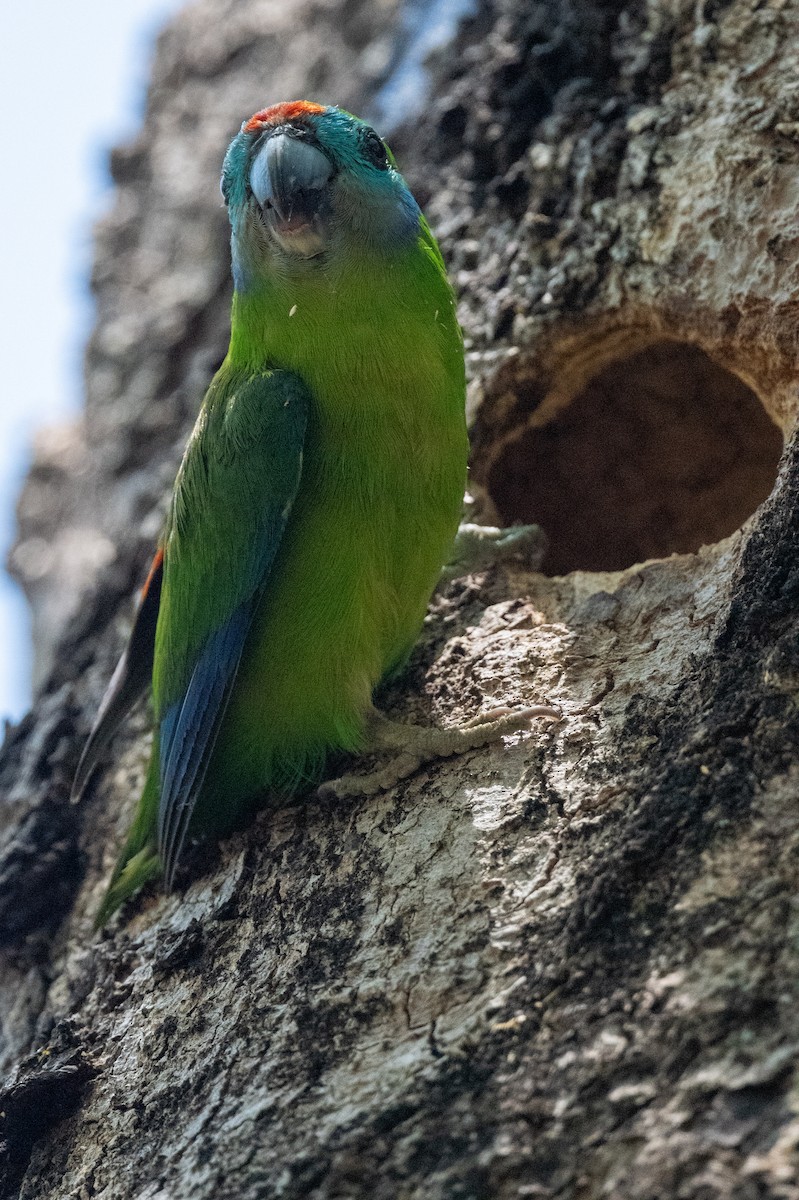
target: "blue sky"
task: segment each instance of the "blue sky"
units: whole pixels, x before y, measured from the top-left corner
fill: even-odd
[[[108,200],[107,150],[134,131],[141,120],[149,61],[157,30],[180,5],[179,0],[72,0],[28,0],[0,5],[0,148],[4,186],[0,192],[0,342],[4,380],[0,395],[0,556],[4,562],[14,529],[14,502],[27,466],[32,434],[36,427],[66,419],[81,408],[81,350],[93,318],[87,283],[91,251],[91,224]],[[20,717],[29,705],[30,640],[25,602],[4,571],[0,576],[0,716]]]

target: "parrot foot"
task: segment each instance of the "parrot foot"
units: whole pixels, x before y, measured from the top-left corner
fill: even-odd
[[[366,774],[349,773],[320,785],[316,794],[322,799],[340,799],[357,796],[370,796],[389,789],[397,783],[413,774],[426,763],[470,751],[524,728],[534,718],[545,717],[559,722],[564,714],[551,705],[540,704],[518,709],[506,707],[496,708],[454,728],[426,727],[391,721],[375,710],[370,716],[365,753],[388,751],[393,756],[386,765]]]
[[[443,567],[440,579],[442,583],[485,569],[498,562],[513,560],[531,572],[539,570],[548,547],[548,540],[543,530],[537,525],[521,525],[504,528],[465,523],[460,526],[453,545],[452,560]]]

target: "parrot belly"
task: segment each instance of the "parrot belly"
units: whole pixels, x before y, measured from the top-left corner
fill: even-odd
[[[465,482],[464,431],[460,420],[442,438],[428,428],[420,439],[390,426],[371,439],[368,463],[364,463],[364,448],[325,444],[324,456],[309,446],[300,490],[262,602],[254,622],[197,809],[202,828],[224,832],[264,799],[265,789],[285,793],[319,776],[328,750],[357,750],[362,743],[364,719],[376,683],[406,660],[418,635],[429,599],[457,529]]]

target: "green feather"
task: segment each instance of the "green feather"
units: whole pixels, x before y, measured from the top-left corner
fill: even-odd
[[[155,837],[159,791],[158,755],[156,750],[151,758],[146,781],[134,821],[116,865],[106,892],[95,919],[95,929],[99,929],[128,897],[136,893],[149,882],[160,875],[161,869]]]

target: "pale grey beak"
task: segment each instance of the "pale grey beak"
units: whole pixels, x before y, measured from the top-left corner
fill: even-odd
[[[333,165],[324,153],[308,142],[289,133],[278,130],[270,136],[253,161],[250,173],[250,186],[255,197],[268,219],[275,221],[276,225],[288,227],[311,224],[318,215],[323,203],[323,192],[333,175]]]

